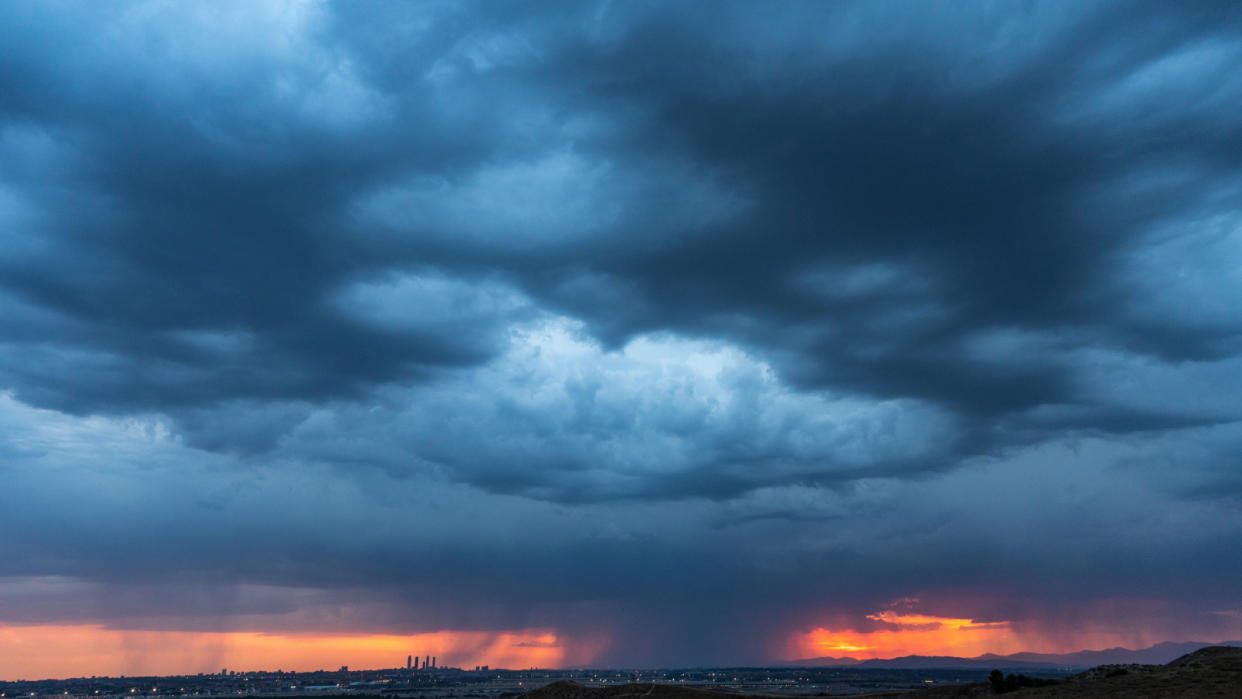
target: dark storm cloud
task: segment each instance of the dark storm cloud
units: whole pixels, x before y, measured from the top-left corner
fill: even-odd
[[[263,28],[235,61],[222,46],[180,48],[157,40],[132,52],[118,45],[58,56],[42,50],[57,39],[86,39],[93,25],[18,9],[6,25],[6,145],[10,151],[40,150],[60,179],[26,178],[21,170],[7,180],[14,197],[39,210],[38,248],[4,261],[5,288],[18,299],[59,315],[55,334],[26,339],[36,352],[56,344],[43,356],[9,368],[15,390],[37,402],[76,412],[176,408],[235,398],[288,399],[348,396],[379,382],[414,376],[426,368],[476,363],[491,352],[487,326],[449,334],[438,328],[419,328],[400,334],[368,328],[326,306],[335,285],[379,269],[339,226],[339,208],[360,187],[398,167],[445,167],[479,147],[445,129],[414,130],[387,123],[369,140],[332,128],[331,104],[305,106],[283,102],[272,81],[326,80],[311,67],[309,78],[266,49]],[[103,13],[94,18],[125,32],[123,18]],[[105,79],[136,71],[133,81]],[[65,356],[63,344],[86,356]]]
[[[1096,599],[1166,599],[1198,609],[1231,609],[1236,602],[1236,503],[1167,498],[1184,474],[1166,470],[1135,479],[1130,459],[1178,459],[1181,441],[1147,442],[1122,449],[1106,441],[1055,447],[988,469],[975,466],[932,482],[872,481],[847,494],[806,487],[765,490],[728,503],[601,504],[551,509],[526,499],[482,494],[431,479],[394,479],[375,473],[353,479],[298,463],[222,472],[219,460],[141,433],[118,436],[116,428],[61,419],[23,427],[16,436],[28,448],[54,437],[55,452],[8,459],[0,516],[5,531],[22,533],[3,542],[7,573],[24,577],[0,586],[7,622],[63,622],[86,618],[120,628],[295,631],[329,628],[377,631],[554,626],[583,636],[603,628],[616,639],[613,662],[735,662],[768,655],[791,629],[810,628],[845,614],[858,618],[903,595],[923,596],[931,613],[1040,619],[1042,610],[1089,610]],[[1195,434],[1203,453],[1241,442],[1237,429]],[[819,522],[748,517],[773,510],[823,514]],[[1194,614],[1179,615],[1193,633]]]
[[[737,662],[765,653],[785,634],[923,591],[929,603],[1007,617],[1121,594],[1236,609],[1234,580],[1242,383],[1241,100],[1242,21],[1229,5],[715,5],[443,5],[296,4],[261,6],[8,7],[0,29],[0,452],[5,563],[22,622],[66,618],[84,596],[107,624],[213,625],[218,616],[309,629],[364,596],[388,605],[349,612],[365,628],[607,627],[636,661]],[[306,588],[293,606],[262,589]],[[33,524],[50,504],[64,509],[54,526]]]
[[[503,313],[451,327],[416,322],[436,295],[405,301],[407,328],[371,325],[333,301],[350,284],[401,271],[457,274],[465,285],[497,273],[545,307],[571,314],[611,346],[653,329],[732,339],[766,356],[797,386],[930,402],[967,417],[968,451],[1006,440],[987,427],[998,418],[1053,404],[1081,407],[1061,428],[1145,429],[1183,421],[1152,408],[1138,420],[1096,409],[1076,389],[1078,367],[1011,346],[995,357],[970,356],[968,344],[994,330],[1050,335],[1060,347],[1103,347],[1175,360],[1216,358],[1236,345],[1238,327],[1130,312],[1119,260],[1163,222],[1219,212],[1237,200],[1227,194],[1205,213],[1204,192],[1236,176],[1238,118],[1229,101],[1188,90],[1180,109],[1149,112],[1127,84],[1156,69],[1199,76],[1215,67],[1195,60],[1203,45],[1229,51],[1230,26],[1214,8],[1136,13],[1123,8],[972,17],[924,7],[908,19],[880,27],[878,7],[781,7],[758,22],[741,6],[700,22],[678,8],[581,8],[563,20],[509,9],[472,16],[454,8],[338,8],[291,48],[271,41],[269,24],[242,34],[239,50],[188,39],[184,48],[158,34],[186,17],[167,9],[144,21],[104,14],[93,18],[142,38],[138,48],[50,53],[44,47],[92,31],[90,22],[16,9],[6,39],[7,146],[28,155],[6,182],[41,215],[38,249],[4,264],[4,286],[15,298],[56,316],[54,334],[31,328],[5,371],[18,397],[73,412],[161,410],[190,414],[232,400],[316,401],[360,397],[390,381],[421,381],[446,367],[475,365],[497,352]],[[1164,168],[1186,173],[1154,195],[1134,196],[1126,179]],[[972,33],[972,42],[950,36],[957,25]],[[1107,44],[1082,39],[1110,28]],[[671,169],[676,180],[647,184]]]
[[[919,397],[988,417],[1050,403],[1074,402],[1073,367],[1050,365],[1017,349],[991,363],[966,356],[962,345],[975,334],[999,327],[1054,333],[1069,343],[1154,353],[1176,359],[1213,357],[1217,340],[1236,336],[1237,328],[1187,329],[1178,318],[1147,318],[1142,326],[1118,312],[1117,258],[1158,220],[1198,212],[1194,188],[1236,176],[1237,126],[1230,102],[1190,106],[1175,125],[1130,117],[1128,104],[1093,119],[1074,115],[1082,92],[1098,95],[1160,55],[1200,41],[1218,40],[1215,16],[1129,20],[1117,13],[1085,18],[1082,26],[1053,37],[1032,60],[990,68],[996,76],[971,76],[972,42],[921,36],[882,36],[865,56],[851,55],[755,75],[753,50],[704,49],[664,22],[622,39],[616,47],[575,57],[598,73],[599,98],[643,106],[633,145],[656,143],[720,173],[756,203],[729,224],[652,249],[619,247],[589,264],[601,276],[623,280],[646,313],[617,315],[588,295],[565,296],[558,301],[618,337],[661,327],[720,334],[792,353],[789,375],[803,385],[842,387],[871,395]],[[1156,200],[1131,203],[1101,197],[1101,189],[1161,162],[1194,171],[1195,181]],[[1109,66],[1090,70],[1100,46],[1080,39],[1102,25],[1122,29],[1107,48]]]

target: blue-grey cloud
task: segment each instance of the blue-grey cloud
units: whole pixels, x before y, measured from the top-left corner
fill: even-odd
[[[355,3],[185,6],[135,3],[113,8],[11,5],[0,23],[0,467],[4,475],[2,556],[15,622],[65,618],[84,595],[110,624],[197,625],[221,618],[313,627],[347,606],[358,626],[424,628],[605,624],[639,660],[732,661],[767,652],[778,635],[922,591],[928,604],[991,599],[978,613],[1028,619],[1035,609],[1083,610],[1102,597],[1159,598],[1206,630],[1241,603],[1229,586],[1239,513],[1238,422],[1242,417],[1242,171],[1242,82],[1229,70],[1242,56],[1237,10],[1221,3],[1121,6],[1089,3],[976,7],[874,3],[692,6],[635,4],[459,6]],[[303,588],[292,604],[262,590]],[[368,613],[349,605],[367,595],[383,603]]]

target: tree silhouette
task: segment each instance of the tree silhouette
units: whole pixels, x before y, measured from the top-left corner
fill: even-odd
[[[1003,672],[998,669],[993,669],[989,675],[989,682],[991,683],[992,691],[995,693],[1002,693],[1006,691],[1005,684],[1005,680]]]

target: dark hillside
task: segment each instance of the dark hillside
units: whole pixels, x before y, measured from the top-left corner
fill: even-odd
[[[997,694],[990,685],[982,683],[930,689],[923,691],[878,695],[894,699],[968,697],[984,697],[997,696],[1040,699],[1197,699],[1213,697],[1235,699],[1242,698],[1242,648],[1215,646],[1201,649],[1178,658],[1165,665],[1102,665],[1049,686],[1024,688]]]
[[[531,691],[523,695],[524,699],[736,699],[740,696],[735,693],[709,689],[671,685],[644,683],[634,683],[605,687],[590,687],[568,680],[562,680]]]
[[[1042,699],[1184,699],[1217,698],[1242,699],[1242,648],[1215,646],[1201,649],[1178,658],[1165,665],[1103,665],[1046,686],[1027,686],[1011,691],[995,692],[989,682],[930,688],[924,690],[866,695],[873,698],[900,699],[931,699],[1003,697]],[[736,693],[680,686],[636,683],[609,687],[588,687],[569,681],[560,681],[522,695],[527,699],[739,699]]]

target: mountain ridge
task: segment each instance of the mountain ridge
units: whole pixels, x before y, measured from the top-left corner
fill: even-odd
[[[989,653],[971,657],[910,655],[891,658],[861,660],[848,657],[827,657],[803,659],[783,664],[788,667],[838,667],[892,669],[962,668],[966,669],[999,667],[1017,669],[1050,668],[1084,668],[1112,664],[1139,664],[1162,665],[1187,654],[1209,646],[1229,646],[1242,647],[1242,641],[1224,641],[1215,643],[1189,641],[1185,642],[1163,642],[1143,649],[1131,649],[1120,647],[1096,650],[1084,650],[1060,654],[1022,652],[1004,655]]]

